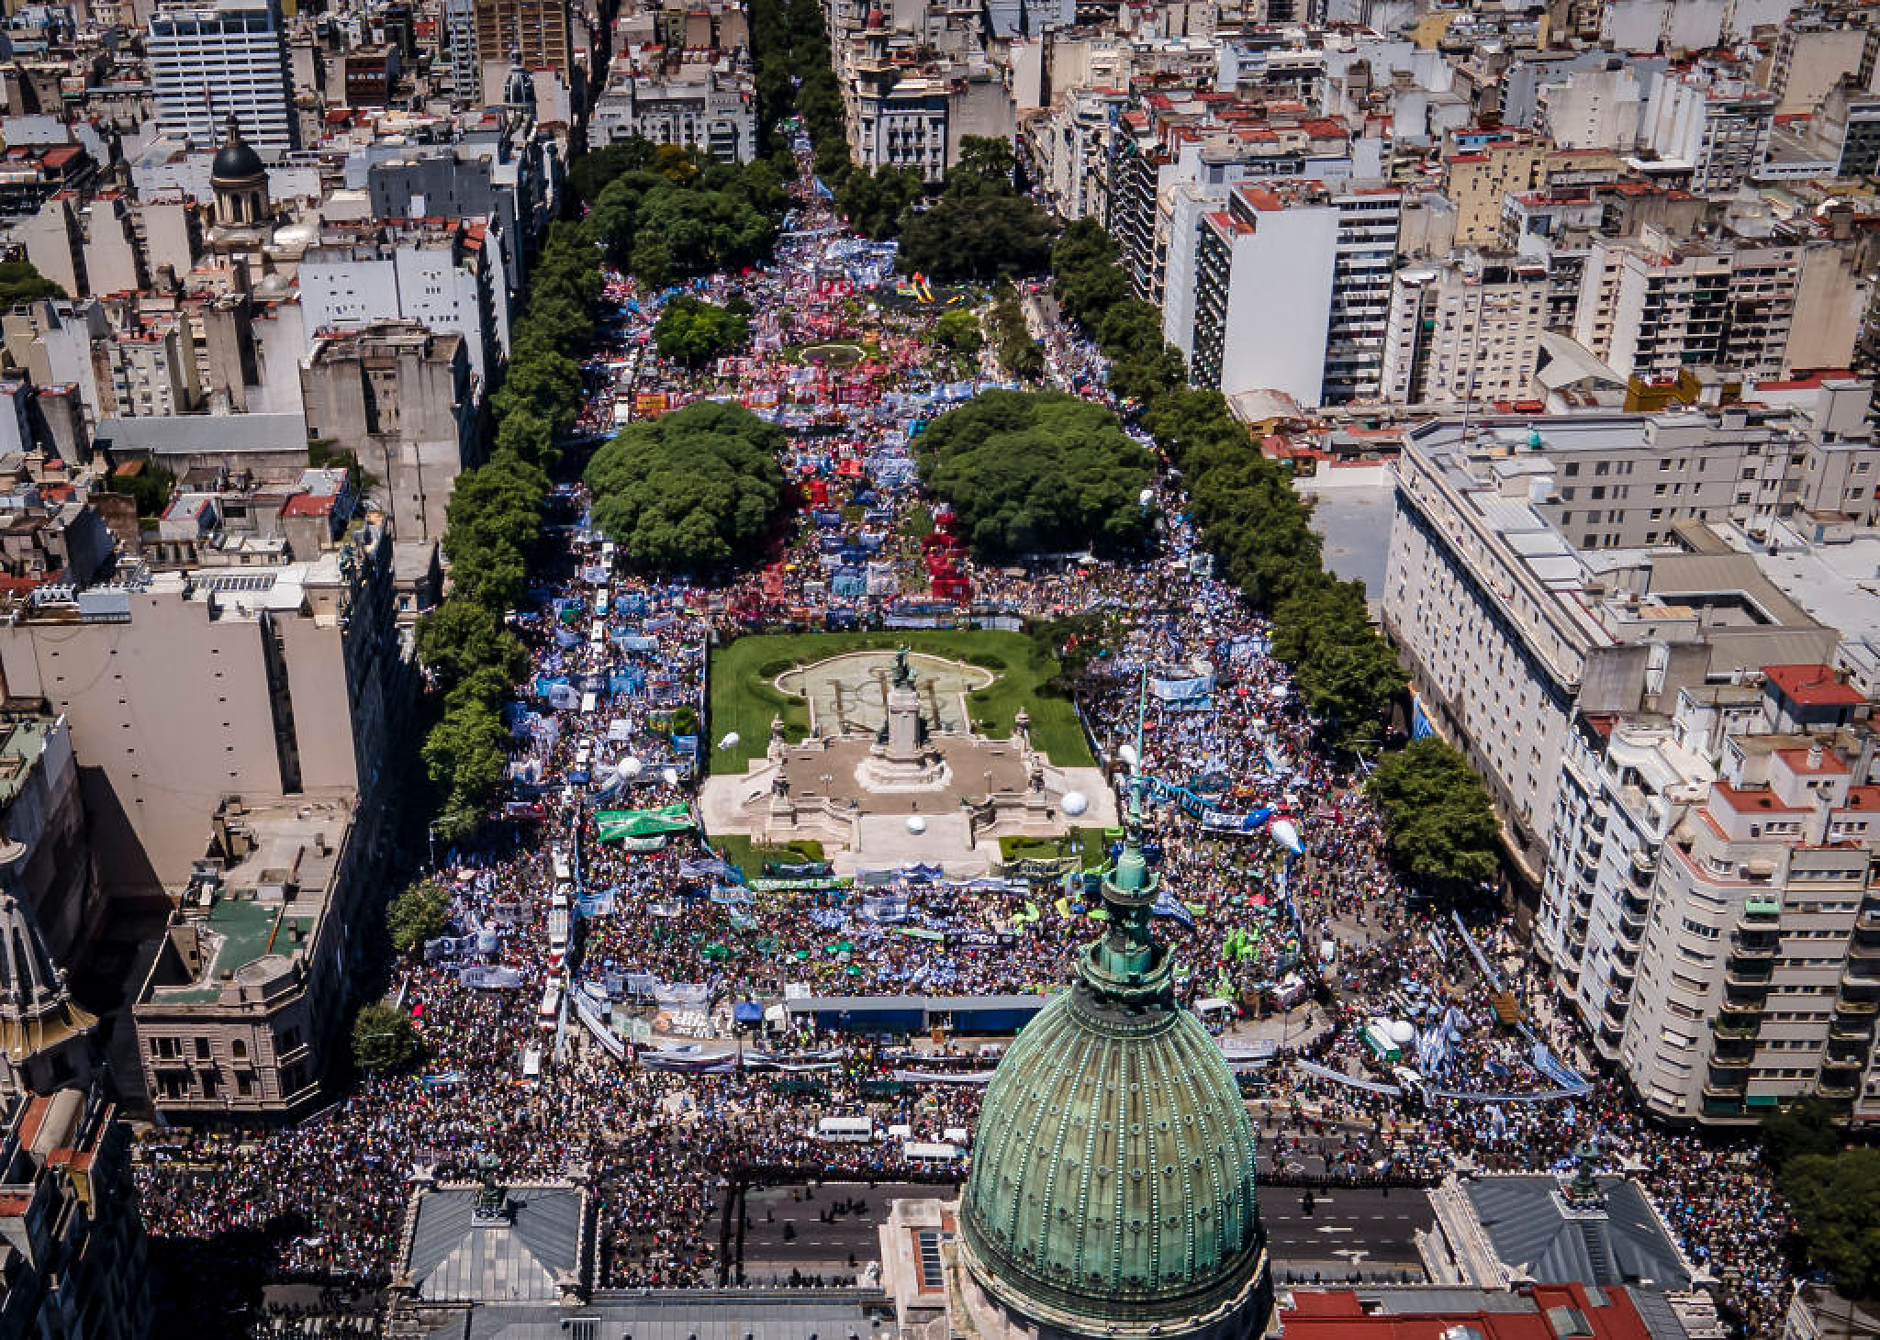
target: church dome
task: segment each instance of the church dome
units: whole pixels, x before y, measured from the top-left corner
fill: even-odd
[[[211,181],[216,184],[245,184],[265,179],[267,169],[259,154],[242,138],[237,120],[232,115],[228,120],[223,145],[214,156],[211,166]]]
[[[1106,936],[1080,954],[1077,982],[1026,1025],[998,1066],[984,1101],[960,1214],[966,1262],[974,1277],[997,1302],[1056,1332],[1088,1336],[1257,1334],[1271,1302],[1263,1233],[1256,1204],[1256,1144],[1243,1099],[1215,1040],[1173,997],[1173,964],[1148,931],[1157,879],[1145,868],[1133,814],[1129,842],[1103,889],[1109,920]]]

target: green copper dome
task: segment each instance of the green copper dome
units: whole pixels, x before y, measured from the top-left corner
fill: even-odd
[[[984,1101],[960,1214],[968,1264],[977,1280],[999,1303],[1065,1332],[1090,1335],[1219,1333],[1223,1320],[1240,1335],[1249,1306],[1270,1310],[1270,1287],[1256,1202],[1254,1134],[1235,1080],[1210,1034],[1172,996],[1173,965],[1148,928],[1157,882],[1143,861],[1133,806],[1129,840],[1103,890],[1109,918],[1107,934],[1080,954],[1077,982],[1025,1026],[997,1069]]]

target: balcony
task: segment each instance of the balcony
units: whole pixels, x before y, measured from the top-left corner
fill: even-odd
[[[1837,1079],[1831,1081],[1825,1074],[1818,1080],[1816,1091],[1821,1097],[1839,1100],[1851,1100],[1857,1096],[1857,1085]]]
[[[1738,967],[1734,960],[1725,970],[1725,986],[1747,991],[1766,991],[1771,982],[1772,970],[1766,963],[1758,969]]]
[[[1855,1042],[1864,1043],[1871,1037],[1874,1021],[1870,1018],[1851,1017],[1846,1019],[1836,1018],[1830,1021],[1827,1037],[1830,1043],[1843,1042]]]
[[[1871,999],[1854,1000],[1843,997],[1834,1003],[1834,1012],[1839,1015],[1861,1017],[1871,1017],[1876,1014],[1877,1006],[1875,1001]]]
[[[1849,943],[1847,954],[1850,962],[1871,963],[1880,964],[1880,943],[1867,942],[1857,939]]]
[[[1745,1090],[1745,1081],[1739,1077],[1719,1081],[1714,1079],[1706,1083],[1702,1091],[1704,1099],[1708,1102],[1741,1103]]]
[[[1771,962],[1779,955],[1780,944],[1774,941],[1748,940],[1741,937],[1733,937],[1730,944],[1729,955],[1732,960],[1753,964]]]
[[[1865,1066],[1866,1058],[1864,1054],[1857,1052],[1837,1055],[1829,1051],[1822,1056],[1821,1066],[1824,1071],[1831,1069],[1838,1071],[1859,1070]]]
[[[1711,1030],[1714,1036],[1720,1039],[1747,1040],[1755,1038],[1760,1030],[1760,1019],[1745,1020],[1733,1018],[1721,1014],[1711,1019]]]
[[[1754,1058],[1754,1047],[1728,1052],[1713,1052],[1708,1062],[1713,1071],[1731,1071],[1746,1070],[1751,1064]]]

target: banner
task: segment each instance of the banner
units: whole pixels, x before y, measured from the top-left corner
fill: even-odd
[[[577,992],[572,996],[577,1016],[600,1046],[618,1062],[624,1062],[626,1055],[625,1044],[606,1024],[584,993]]]
[[[1215,682],[1212,673],[1200,674],[1167,671],[1150,673],[1147,685],[1149,693],[1163,703],[1182,703],[1203,701],[1211,695]]]
[[[512,967],[480,965],[468,965],[459,969],[459,981],[463,986],[476,989],[513,989],[523,987],[527,982],[521,970]]]
[[[691,831],[693,824],[689,810],[684,804],[673,804],[658,809],[597,811],[594,816],[600,841],[652,837]]]
[[[709,1003],[711,991],[707,983],[656,983],[650,992],[655,1002],[663,1006],[704,1006]]]
[[[891,1072],[891,1077],[897,1082],[919,1084],[931,1083],[974,1086],[984,1086],[991,1082],[994,1072],[990,1071],[960,1072],[940,1072],[897,1069]]]
[[[847,882],[844,878],[836,876],[826,876],[789,879],[752,879],[748,887],[757,892],[824,891],[846,888]]]
[[[1200,823],[1205,832],[1242,835],[1257,832],[1260,827],[1273,812],[1271,806],[1264,806],[1250,812],[1242,813],[1209,808],[1202,813]]]

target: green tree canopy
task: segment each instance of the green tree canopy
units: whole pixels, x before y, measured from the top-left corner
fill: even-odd
[[[140,518],[160,516],[169,501],[175,484],[174,474],[151,458],[137,462],[139,468],[130,473],[120,474],[113,470],[104,476],[101,486],[104,491],[131,497],[135,500],[137,514]]]
[[[977,313],[965,310],[955,310],[944,313],[935,324],[934,337],[939,344],[956,353],[969,357],[978,354],[984,342]]]
[[[1411,741],[1403,749],[1384,755],[1369,780],[1369,790],[1378,805],[1393,855],[1401,867],[1418,880],[1443,887],[1488,881],[1497,869],[1498,826],[1482,781],[1459,751],[1437,736]]]
[[[1817,1094],[1806,1094],[1789,1101],[1763,1118],[1760,1124],[1759,1137],[1765,1162],[1778,1173],[1797,1158],[1806,1155],[1832,1156],[1840,1152],[1844,1143],[1841,1132],[1846,1116],[1845,1108]]]
[[[361,1006],[355,1019],[352,1034],[353,1059],[357,1068],[367,1071],[394,1070],[410,1062],[418,1054],[419,1044],[415,1028],[409,1015],[403,1010],[382,1001]]]
[[[992,557],[1087,548],[1111,554],[1135,549],[1145,543],[1151,522],[1139,499],[1154,477],[1150,455],[1127,436],[1109,410],[1060,392],[991,391],[944,415],[914,441],[917,463],[925,485],[954,508],[961,536],[982,556]]]
[[[0,261],[0,310],[45,298],[62,298],[68,296],[61,286],[44,276],[27,260]]]
[[[902,217],[910,205],[922,198],[924,191],[923,177],[916,169],[887,167],[874,172],[858,169],[849,175],[836,196],[836,208],[849,219],[851,227],[868,237],[881,240],[897,235]]]
[[[1342,582],[1315,570],[1274,610],[1273,653],[1292,668],[1296,685],[1309,710],[1324,724],[1332,742],[1346,749],[1359,750],[1382,733],[1384,710],[1405,685],[1404,674],[1391,647],[1370,625],[1362,582]]]
[[[640,567],[656,571],[700,573],[719,570],[754,557],[778,520],[785,501],[785,481],[777,459],[788,442],[785,433],[739,406],[702,401],[655,420],[633,423],[595,453],[584,476],[594,495],[594,521]]]
[[[433,676],[439,689],[448,695],[461,686],[473,685],[477,696],[494,702],[527,673],[529,660],[526,648],[498,613],[481,604],[454,595],[419,620],[415,642],[419,660]]]
[[[1795,1156],[1780,1173],[1779,1186],[1789,1199],[1798,1231],[1806,1242],[1809,1258],[1832,1275],[1838,1287],[1850,1296],[1865,1299],[1880,1295],[1880,1149],[1858,1148],[1835,1154],[1808,1153]]]
[[[448,929],[451,900],[449,891],[432,879],[423,879],[414,882],[388,903],[386,914],[388,935],[395,949],[401,953],[413,953],[426,942],[440,936]]]
[[[662,310],[654,329],[655,344],[662,357],[697,367],[746,344],[749,339],[749,322],[746,316],[689,295],[683,295],[668,302]]]
[[[505,777],[508,733],[494,705],[467,699],[451,706],[427,734],[421,752],[430,780],[445,797],[443,809],[472,826]]]
[[[1014,277],[1042,270],[1049,260],[1053,223],[1030,198],[1009,194],[968,195],[948,193],[928,209],[910,212],[901,223],[900,269],[946,282]]]

